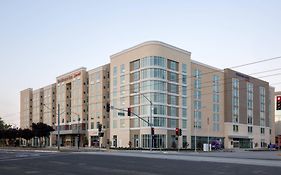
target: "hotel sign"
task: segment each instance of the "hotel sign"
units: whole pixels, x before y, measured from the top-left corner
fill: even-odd
[[[81,75],[81,72],[76,72],[72,74],[64,77],[57,80],[57,83],[59,83],[70,80],[77,77]]]

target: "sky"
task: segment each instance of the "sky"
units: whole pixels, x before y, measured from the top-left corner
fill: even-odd
[[[210,1],[204,0],[175,0],[171,1],[155,0],[110,0],[99,1],[95,0],[0,0],[0,72],[1,76],[0,91],[0,116],[8,123],[19,126],[20,110],[19,104],[20,98],[20,91],[27,88],[37,89],[55,82],[56,77],[72,70],[83,66],[89,70],[109,62],[110,55],[148,40],[158,40],[191,52],[191,58],[204,63],[221,69],[271,58],[281,56],[281,1],[277,0],[214,0]],[[238,68],[234,70],[249,74],[281,68],[281,58],[270,61]],[[275,74],[277,75],[262,78],[274,86],[277,92],[281,90],[281,70],[259,74],[254,74],[255,78]]]

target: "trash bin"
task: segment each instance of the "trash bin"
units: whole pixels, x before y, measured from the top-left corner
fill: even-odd
[[[204,152],[208,151],[208,146],[210,145],[206,144],[203,144],[203,150]]]

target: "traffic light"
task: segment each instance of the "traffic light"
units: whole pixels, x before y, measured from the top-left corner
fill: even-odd
[[[277,99],[276,104],[276,110],[281,110],[281,96],[277,96],[276,101]]]
[[[151,131],[151,135],[154,136],[155,132],[154,128],[152,126]]]
[[[106,112],[110,112],[110,104],[108,102],[106,105]]]
[[[129,107],[127,111],[129,117],[130,115],[131,117],[131,108]]]
[[[176,128],[175,131],[177,136],[179,136],[179,128]]]
[[[182,136],[182,129],[179,129],[179,136]]]
[[[98,124],[98,131],[101,132],[102,130],[102,124]]]

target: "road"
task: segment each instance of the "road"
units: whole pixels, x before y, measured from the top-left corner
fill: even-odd
[[[194,175],[220,175],[224,174],[231,175],[257,175],[271,175],[281,172],[281,165],[278,167],[279,160],[262,160],[266,164],[262,165],[243,164],[243,160],[250,161],[248,159],[241,159],[242,163],[241,165],[239,162],[223,163],[230,158],[218,157],[213,157],[198,155],[183,155],[167,154],[140,153],[129,153],[109,152],[101,153],[97,152],[89,153],[74,153],[70,152],[64,153],[57,152],[9,151],[0,151],[0,175],[7,175],[31,174],[50,175],[60,175],[64,174],[69,175],[85,175],[89,174],[118,175],[179,175],[185,174]],[[271,166],[267,166],[266,161],[275,161],[277,165]],[[210,158],[217,159],[213,162],[209,160]],[[254,161],[259,161],[261,160],[249,159]],[[217,161],[221,159],[221,163]]]

